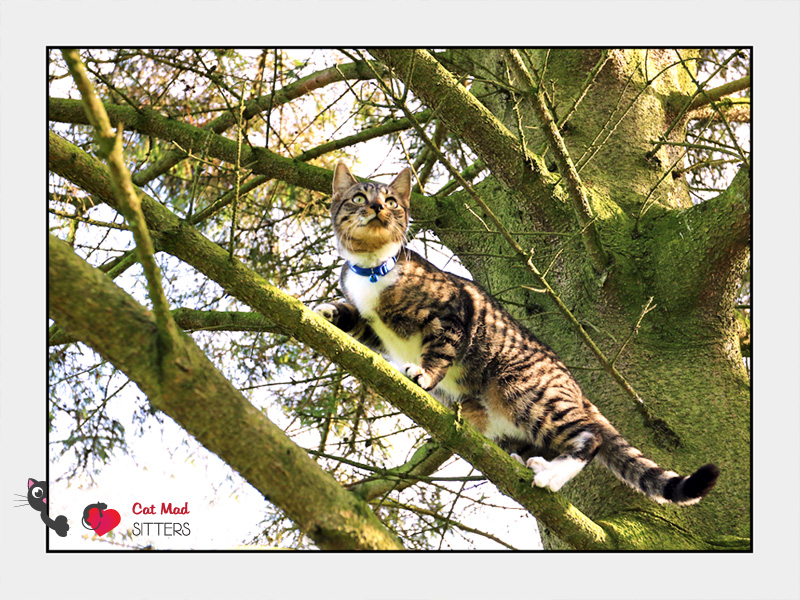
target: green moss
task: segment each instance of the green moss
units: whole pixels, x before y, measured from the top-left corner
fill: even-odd
[[[612,536],[619,550],[710,550],[710,545],[690,531],[678,526],[661,516],[641,511],[635,511],[618,515],[610,519],[597,521]]]

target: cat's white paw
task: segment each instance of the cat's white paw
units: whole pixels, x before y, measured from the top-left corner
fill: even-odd
[[[510,457],[515,460],[519,463],[524,466],[527,466],[526,463],[521,456],[515,453],[510,453]]]
[[[421,366],[410,363],[405,365],[404,370],[405,375],[408,377],[418,385],[427,391],[433,387],[431,377]]]
[[[557,491],[561,486],[554,490],[551,483],[556,474],[556,470],[551,468],[551,463],[542,457],[530,457],[525,465],[532,470],[535,475],[533,482],[535,486],[549,489],[552,491]]]
[[[574,458],[564,457],[551,461],[538,456],[529,458],[526,464],[535,474],[533,485],[548,489],[554,492],[558,491],[579,472],[585,467],[585,462]]]
[[[335,306],[328,303],[324,303],[317,306],[313,309],[314,312],[324,318],[329,322],[333,323],[337,310]]]

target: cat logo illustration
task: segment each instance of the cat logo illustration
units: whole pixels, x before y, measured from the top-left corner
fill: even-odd
[[[100,537],[112,530],[121,522],[121,516],[116,510],[108,509],[105,503],[100,502],[86,506],[83,512],[82,525],[87,529],[91,529]]]
[[[47,501],[48,495],[48,484],[43,481],[38,481],[29,477],[27,496],[15,494],[21,498],[25,498],[28,505],[39,513],[43,522],[50,528],[54,530],[59,536],[66,537],[69,527],[66,516],[61,515],[53,519],[49,518]],[[19,505],[24,507],[24,503]]]

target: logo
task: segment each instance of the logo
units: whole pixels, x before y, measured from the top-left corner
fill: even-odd
[[[105,503],[100,502],[88,505],[84,510],[82,523],[85,528],[93,530],[97,536],[101,537],[118,526],[122,519],[120,515],[115,509],[108,509]]]

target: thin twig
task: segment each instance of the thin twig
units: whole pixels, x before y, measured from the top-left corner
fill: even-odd
[[[610,363],[614,365],[633,336],[633,335],[637,333],[642,320],[645,315],[658,306],[649,307],[654,299],[655,298],[651,296],[648,300],[640,314],[639,318],[629,334]]]
[[[97,221],[93,219],[75,214],[68,213],[54,209],[48,209],[48,212],[54,215],[64,218],[85,223],[91,225],[127,231],[131,229],[127,225],[115,223]]]
[[[721,121],[737,150],[741,159],[747,168],[750,169],[750,163],[745,153],[741,148],[727,120],[720,110],[715,101],[710,98],[707,93],[698,82],[691,69],[689,69],[679,51],[675,50],[680,60],[681,64],[692,80],[695,85],[699,88],[702,95],[707,99]]]
[[[608,257],[601,245],[596,229],[592,224],[593,216],[583,184],[568,152],[551,113],[546,104],[541,86],[536,83],[516,50],[511,49],[507,51],[511,66],[516,75],[526,83],[526,90],[541,124],[543,132],[553,153],[561,175],[565,182],[578,222],[582,228],[582,237],[592,264],[597,271],[603,273],[608,263]]]
[[[489,533],[473,528],[451,519],[449,514],[447,518],[433,511],[424,508],[407,505],[387,498],[381,505],[388,507],[405,510],[419,514],[429,516],[441,521],[445,521],[445,526],[452,525],[466,532],[482,536],[495,542],[511,550],[517,550],[517,548]]]
[[[154,259],[154,248],[141,207],[140,199],[136,193],[122,155],[122,129],[120,125],[115,135],[105,109],[88,77],[77,50],[73,49],[63,49],[62,53],[81,94],[84,108],[90,122],[94,127],[101,154],[108,162],[111,181],[121,209],[132,230],[137,249],[137,253],[147,280],[148,294],[152,304],[160,341],[167,352],[171,350],[178,330],[170,313],[169,305],[161,285],[160,271]]]
[[[445,481],[450,482],[480,482],[487,481],[487,477],[483,475],[467,476],[434,476],[416,475],[412,473],[405,473],[382,468],[362,463],[337,455],[332,455],[317,451],[318,450],[304,449],[311,455],[343,463],[353,467],[374,473],[384,478],[408,479],[416,481],[429,482]]]

